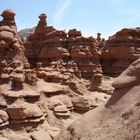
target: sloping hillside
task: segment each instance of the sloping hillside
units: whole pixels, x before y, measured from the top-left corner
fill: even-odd
[[[66,132],[61,134],[59,139],[64,140],[140,140],[140,94],[139,73],[139,60],[137,60],[116,79],[116,82],[114,82],[114,87],[116,87],[116,89],[114,93],[107,103],[91,111],[87,112],[84,116],[77,120],[68,128]],[[120,81],[123,77],[129,79],[131,83],[131,87],[128,83],[128,80]],[[122,84],[126,86],[122,87]],[[132,81],[134,81],[133,83],[132,85]]]
[[[83,116],[85,117],[83,117],[72,124],[71,126],[68,130],[71,134],[69,139],[76,140],[139,140],[140,138],[140,90],[140,86],[136,86],[132,88],[129,87],[124,90],[117,90],[111,98],[105,105],[94,110],[90,111]]]

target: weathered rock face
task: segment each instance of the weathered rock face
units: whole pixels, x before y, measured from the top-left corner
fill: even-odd
[[[139,72],[140,68],[140,59],[139,59],[135,61],[124,71],[124,72],[119,75],[119,77],[115,78],[115,79],[112,85],[113,85],[114,88],[117,89],[123,88],[135,85],[140,83],[140,76]]]
[[[17,129],[18,131],[18,124],[32,123],[36,124],[44,120],[46,115],[46,112],[42,110],[40,106],[41,106],[40,103],[37,104],[40,95],[35,88],[37,83],[36,82],[36,75],[35,71],[30,69],[30,64],[28,63],[26,58],[24,54],[24,48],[23,44],[19,38],[17,34],[16,25],[14,18],[15,14],[14,12],[8,9],[3,11],[2,15],[3,19],[0,23],[0,101],[1,99],[0,108],[0,129],[2,129],[2,127],[9,128],[10,128],[11,125],[13,129]],[[4,132],[3,136],[9,139],[23,139],[20,137],[21,138],[16,137],[17,135],[11,136],[7,136],[9,135],[4,128],[3,132]],[[29,139],[29,136],[28,138],[26,137],[25,139]],[[31,103],[34,102],[34,104]]]
[[[43,66],[48,66],[51,62],[59,60],[65,57],[69,56],[69,55],[68,51],[64,48],[66,41],[66,36],[67,36],[65,32],[63,31],[58,31],[52,26],[47,26],[46,17],[46,15],[45,14],[41,14],[39,17],[40,20],[35,30],[35,33],[28,37],[26,44],[25,42],[26,50],[26,55],[28,58],[30,63],[35,66],[37,62],[42,62]]]
[[[124,29],[113,36],[106,42],[102,39],[100,33],[97,34],[97,38],[90,37],[86,38],[82,36],[81,32],[73,29],[68,32],[56,30],[53,26],[48,26],[46,20],[47,16],[44,14],[39,15],[39,22],[33,34],[28,37],[25,43],[26,53],[30,63],[26,62],[22,61],[21,53],[25,50],[15,52],[16,59],[8,68],[5,64],[1,74],[2,83],[0,86],[0,128],[4,126],[7,128],[2,133],[0,130],[0,136],[10,139],[42,140],[47,139],[52,140],[63,129],[67,130],[69,135],[60,134],[60,140],[65,139],[83,139],[87,140],[96,137],[104,139],[102,132],[107,133],[106,139],[112,139],[112,135],[108,137],[108,132],[112,132],[118,136],[118,130],[126,130],[125,134],[131,131],[131,127],[124,129],[120,129],[123,123],[129,125],[128,121],[123,122],[133,114],[137,114],[134,118],[139,119],[139,114],[135,113],[138,109],[139,103],[136,99],[139,99],[139,77],[139,60],[136,61],[113,82],[114,79],[109,77],[103,77],[102,66],[105,74],[118,75],[127,65],[138,57],[137,53],[139,50],[139,29]],[[108,91],[112,92],[115,89],[114,93],[107,103],[90,112],[89,110],[97,107],[111,97],[104,93],[91,91]],[[128,93],[128,97],[131,102],[129,103],[126,98],[120,99],[125,93]],[[75,120],[80,116],[89,111],[84,117],[76,122],[72,123]],[[132,99],[132,91],[137,93],[135,95],[135,100]],[[129,91],[130,87],[137,84],[138,86]],[[15,38],[19,41],[16,35],[10,38]],[[12,34],[9,34],[4,36],[7,38]],[[21,135],[16,135],[18,130]],[[30,70],[30,64],[34,68]],[[123,139],[126,135],[121,138],[115,138],[117,139]],[[128,108],[128,112],[125,113],[126,108]],[[133,127],[137,134],[139,132]],[[13,20],[13,18],[7,19],[5,20]],[[116,124],[119,124],[115,130],[115,129]],[[113,121],[110,120],[112,115]],[[13,50],[10,54],[14,54]],[[4,62],[8,62],[8,58]],[[99,63],[101,59],[102,65]],[[9,11],[14,16],[13,12]],[[1,44],[4,44],[2,39]],[[87,132],[89,129],[90,133]],[[15,57],[13,57],[12,62]],[[120,120],[120,125],[118,120]]]
[[[19,38],[17,34],[15,21],[14,19],[15,13],[10,10],[6,10],[2,13],[3,19],[0,23],[0,74],[0,139],[17,140],[41,140],[45,139],[52,140],[59,133],[61,129],[65,129],[70,125],[72,121],[76,119],[84,113],[98,106],[109,97],[104,93],[95,92],[95,94],[88,90],[89,86],[89,80],[85,80],[82,78],[89,79],[94,78],[93,83],[97,80],[97,73],[102,73],[101,67],[99,62],[100,50],[98,50],[98,42],[93,38],[84,38],[79,31],[73,30],[69,31],[68,35],[63,31],[58,31],[51,26],[47,26],[46,15],[42,14],[39,16],[40,20],[34,34],[28,37],[26,44],[27,49],[26,54],[28,56],[30,63],[28,62],[24,54],[24,47],[22,42]],[[99,81],[96,86],[100,85]],[[31,62],[31,66],[35,68],[29,67]],[[86,96],[90,94],[90,98]]]
[[[100,59],[101,51],[98,46],[99,46],[98,41],[92,37],[86,38],[82,36],[81,32],[74,29],[69,31],[68,34],[64,31],[59,31],[55,29],[51,26],[48,26],[46,20],[46,15],[42,13],[39,17],[39,22],[35,30],[35,33],[29,36],[25,44],[26,50],[26,55],[32,65],[32,66],[36,66],[36,62],[41,62],[43,67],[47,66],[52,68],[53,67],[52,73],[50,75],[54,74],[54,70],[57,74],[51,77],[57,77],[57,78],[50,78],[54,80],[52,81],[58,81],[53,79],[64,79],[62,80],[57,80],[60,81],[65,81],[69,79],[70,79],[71,75],[74,75],[79,78],[92,79],[97,71],[101,73],[102,73],[102,71],[100,63]],[[46,74],[49,75],[49,72],[46,70],[44,70]],[[59,77],[58,77],[58,73],[59,73]],[[65,75],[65,77],[62,76]]]
[[[120,76],[116,78],[112,85],[115,89],[114,92],[111,97],[106,103],[107,104],[103,104],[95,109],[88,112],[74,122],[72,124],[66,131],[62,131],[62,132],[59,136],[58,140],[88,140],[86,139],[95,140],[93,139],[100,140],[114,140],[123,139],[121,140],[130,139],[139,139],[140,129],[139,123],[140,109],[140,100],[139,102],[140,94],[140,59],[138,59],[129,66]]]
[[[94,71],[101,70],[100,60],[100,56],[101,52],[98,46],[98,41],[92,37],[86,38],[81,35],[81,32],[80,32],[75,29],[68,31],[68,49],[70,53],[71,59],[73,61],[76,63],[81,73],[82,77],[89,79],[93,77]]]
[[[16,27],[15,21],[14,19],[15,13],[13,11],[9,10],[4,10],[6,11],[3,11],[2,15],[0,15],[4,18],[2,19],[4,20],[0,21],[0,41],[1,53],[0,57],[1,55],[1,61],[2,59],[1,63],[3,63],[1,64],[2,66],[3,64],[5,60],[8,64],[7,65],[11,63],[12,61],[17,60],[17,59],[21,61],[22,64],[22,66],[25,61],[25,58],[23,52],[24,52],[24,48],[22,43],[18,38]]]
[[[138,28],[134,29],[123,29],[112,36],[106,41],[105,46],[102,52],[102,56],[101,58],[103,70],[105,74],[115,75],[119,75],[122,72],[135,60],[140,56],[140,29]]]
[[[0,21],[0,47],[1,51],[0,52],[0,88],[1,100],[3,100],[3,103],[1,103],[1,107],[6,108],[7,108],[6,102],[9,102],[9,100],[6,101],[2,98],[4,97],[13,98],[17,99],[17,98],[22,96],[26,96],[26,93],[24,94],[22,94],[23,88],[25,91],[26,85],[31,86],[36,85],[36,76],[33,69],[32,71],[30,68],[30,64],[28,63],[26,58],[24,54],[24,48],[23,44],[19,38],[18,37],[16,27],[15,18],[14,20],[15,13],[12,11],[8,9],[6,10],[4,10],[1,16],[4,18],[2,19],[4,20]],[[14,106],[16,107],[12,108],[15,113],[17,109],[18,110],[17,114],[21,114],[19,116],[22,114],[19,108],[21,107]],[[5,115],[5,119],[9,117],[6,117],[6,113],[2,113],[1,116],[2,118],[4,114]],[[10,119],[15,117],[13,113],[12,115],[10,115]],[[3,120],[4,122],[7,120]],[[29,95],[28,93],[27,97]],[[24,107],[21,109],[22,110]],[[9,112],[7,113],[10,114]]]
[[[1,84],[10,82],[11,80],[12,82],[11,89],[20,88],[18,89],[23,88],[23,83],[25,80],[25,76],[23,73],[23,71],[24,65],[27,61],[24,55],[24,49],[23,44],[18,37],[17,33],[16,26],[14,18],[15,14],[14,12],[8,9],[4,11],[3,11],[2,15],[3,19],[4,20],[0,21],[0,50],[1,48],[0,55],[0,78]]]

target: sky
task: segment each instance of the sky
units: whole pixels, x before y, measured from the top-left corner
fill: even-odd
[[[36,26],[38,22],[38,16],[42,13],[46,13],[47,15],[47,19],[48,25],[52,26],[52,25],[57,29],[69,31],[67,30],[71,29],[76,28],[81,31],[84,36],[92,36],[96,37],[97,32],[101,32],[102,36],[103,37],[107,38],[107,37],[112,35],[123,28],[131,28],[140,27],[140,0],[0,0],[0,12],[1,14],[4,9],[12,9],[16,14],[16,19],[18,30],[19,30]],[[1,17],[0,20],[2,19]]]

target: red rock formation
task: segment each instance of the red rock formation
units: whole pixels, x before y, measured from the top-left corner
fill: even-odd
[[[89,139],[94,140],[117,140],[122,139],[120,140],[131,139],[139,139],[140,129],[139,125],[140,107],[140,100],[139,102],[140,94],[140,73],[139,75],[140,69],[140,58],[134,62],[118,77],[117,77],[113,83],[113,86],[115,89],[111,97],[106,103],[107,104],[102,104],[102,105],[93,110],[89,111],[70,125],[70,126],[66,131],[62,131],[60,135],[59,136],[58,140],[71,140],[75,139],[76,140],[80,139],[85,140]],[[84,107],[88,106],[84,103]]]
[[[46,17],[48,17],[44,14],[41,14],[39,17],[40,20],[35,30],[35,32],[33,35],[29,36],[26,43],[25,42],[26,50],[26,55],[31,63],[32,64],[35,66],[37,62],[42,62],[43,66],[47,66],[48,65],[52,62],[54,61],[61,60],[61,59],[69,56],[69,54],[67,50],[65,48],[66,42],[66,38],[67,34],[63,31],[58,31],[52,26],[47,26]]]
[[[136,85],[140,83],[140,76],[139,72],[140,66],[140,59],[138,59],[132,63],[126,70],[119,75],[119,77],[115,78],[114,82],[112,83],[114,84],[112,84],[115,89],[119,89],[131,86]]]
[[[18,38],[16,27],[15,21],[14,19],[15,13],[12,11],[8,9],[4,11],[3,12],[1,15],[3,18],[2,22],[1,20],[0,23],[0,46],[1,52],[0,50],[1,54],[0,55],[1,63],[4,63],[5,60],[8,64],[7,65],[11,63],[12,61],[17,60],[17,59],[21,61],[22,65],[23,65],[23,64],[26,60],[24,56],[24,48],[22,43]],[[0,65],[5,65],[3,64],[2,64]]]
[[[26,123],[30,123],[31,126],[38,125],[39,122],[45,121],[45,116],[46,118],[47,114],[45,110],[44,111],[41,102],[39,100],[40,95],[36,88],[37,84],[36,71],[30,69],[30,65],[27,61],[24,55],[24,48],[23,44],[19,38],[18,37],[16,28],[16,24],[14,18],[15,14],[13,11],[9,10],[4,10],[2,14],[3,19],[0,23],[0,78],[0,102],[1,100],[0,107],[0,129],[4,132],[2,136],[7,138],[10,139],[31,139],[27,135],[23,137],[22,136],[18,137],[18,132],[17,134],[12,131],[17,130],[22,130],[22,127],[26,128]],[[12,133],[13,134],[7,133],[6,129],[2,129],[2,127],[9,128]]]
[[[39,77],[43,77],[44,80],[48,82],[53,82],[65,84],[70,84],[69,80],[74,76],[75,76],[80,79],[81,77],[86,79],[90,79],[94,78],[94,75],[96,75],[96,71],[102,74],[102,68],[101,70],[100,60],[101,50],[100,50],[98,41],[94,38],[92,37],[86,38],[82,36],[81,32],[74,29],[69,31],[68,34],[66,32],[57,30],[52,26],[48,26],[46,21],[46,17],[48,17],[44,14],[39,15],[39,22],[35,30],[35,33],[29,36],[25,44],[26,50],[26,55],[28,59],[32,66],[36,66],[36,62],[41,62],[41,67],[37,69],[37,74]]]
[[[19,88],[23,88],[23,83],[25,79],[24,80],[23,68],[26,61],[27,61],[24,55],[24,49],[23,44],[18,37],[16,28],[15,19],[14,20],[15,13],[12,11],[8,9],[6,10],[4,10],[1,16],[4,18],[2,19],[4,20],[0,21],[0,50],[1,48],[0,55],[0,80],[2,84],[5,83],[7,83],[12,80],[12,86],[11,84],[12,89]]]
[[[124,65],[120,65],[121,60],[123,63],[125,58],[129,60],[129,62],[135,60],[138,56],[136,50],[139,51],[139,29],[125,29],[119,32],[108,40],[106,43],[104,39],[101,39],[100,33],[97,34],[97,39],[90,37],[86,38],[82,36],[81,32],[73,29],[68,32],[56,30],[53,26],[48,26],[46,20],[47,16],[44,13],[39,16],[39,22],[35,30],[35,33],[29,36],[25,44],[26,46],[26,54],[30,63],[28,63],[24,55],[24,47],[17,35],[16,26],[14,19],[15,13],[10,10],[5,10],[2,15],[3,19],[0,23],[0,82],[0,138],[5,137],[6,139],[31,140],[50,140],[55,139],[55,136],[58,135],[60,129],[66,129],[72,121],[77,119],[83,113],[100,105],[100,104],[108,99],[107,95],[103,93],[89,91],[88,89],[96,91],[104,91],[102,85],[108,84],[109,82],[102,79],[102,67],[100,63],[100,55],[101,58],[104,72],[114,74],[111,68],[105,62],[108,60],[113,63],[117,61],[118,65],[115,64],[113,68],[125,66],[126,68],[126,61]],[[119,137],[118,133],[114,129],[114,127],[118,122],[120,115],[121,119],[118,129],[123,128],[124,121],[132,114],[137,114],[135,118],[139,118],[139,114],[131,112],[124,112],[125,108],[134,106],[134,112],[138,111],[139,102],[137,102],[139,98],[139,87],[138,85],[140,81],[139,70],[139,60],[137,60],[123,73],[115,81],[112,85],[116,90],[111,98],[106,104],[95,110],[96,113],[89,112],[80,120],[75,123],[68,129],[71,139],[81,138],[85,139],[90,138],[103,136],[102,131],[107,134],[106,138],[108,138],[108,132],[112,131]],[[127,99],[120,99],[128,91],[128,97],[132,104],[129,103]],[[135,101],[132,98],[132,92],[136,92]],[[130,87],[137,84],[138,86],[129,91]],[[96,128],[91,133],[86,132],[92,128]],[[117,74],[121,71],[116,69],[115,74]],[[110,115],[113,119],[112,123],[110,123]],[[101,57],[101,50],[101,49],[104,51]],[[127,133],[127,127],[123,130]],[[62,140],[63,133],[59,138]],[[50,127],[49,124],[50,124],[56,127]],[[30,69],[30,64],[34,68]],[[65,135],[67,140],[69,135]],[[130,50],[133,45],[133,51]],[[111,112],[115,112],[114,116]],[[130,128],[128,132],[132,132]],[[104,127],[99,128],[99,125]],[[125,87],[125,90],[121,89]]]
[[[92,37],[86,38],[82,36],[81,32],[80,32],[75,29],[68,31],[68,49],[70,53],[71,59],[71,61],[74,61],[77,65],[80,71],[81,71],[82,77],[87,79],[91,79],[94,74],[94,70],[95,72],[97,67],[97,69],[101,69],[100,62],[100,56],[101,52],[98,46],[98,42]]]
[[[103,70],[105,74],[117,75],[121,73],[124,70],[135,60],[140,56],[140,30],[139,28],[133,29],[127,29],[125,28],[118,32],[114,35],[112,36],[106,41],[105,46],[102,53],[102,58],[101,56]]]
[[[35,119],[35,123],[36,121],[37,123],[36,117],[38,117],[38,121],[40,121],[39,117],[43,116],[43,114],[40,116],[36,116],[39,110],[34,111],[28,110],[29,106],[36,108],[37,108],[37,105],[33,105],[26,103],[20,102],[16,102],[17,101],[19,97],[26,97],[30,98],[30,96],[37,98],[40,96],[34,92],[34,94],[32,90],[28,90],[28,88],[34,87],[36,84],[36,76],[35,71],[30,69],[30,65],[27,61],[24,55],[24,48],[23,44],[19,38],[18,37],[16,28],[16,24],[14,19],[15,13],[12,11],[8,9],[9,10],[4,10],[2,14],[3,19],[0,23],[0,50],[1,48],[0,54],[1,52],[0,59],[0,66],[1,64],[0,71],[0,78],[1,86],[0,84],[1,97],[7,98],[5,102],[5,106],[4,107],[7,112],[8,112],[9,118],[5,115],[7,114],[1,113],[1,115],[5,116],[5,118],[3,122],[2,121],[3,125],[8,125],[10,121],[10,123],[17,123],[30,122],[29,120],[31,120],[28,118],[32,117],[31,122],[32,122],[34,122],[34,117]],[[12,101],[9,105],[7,102],[11,102],[8,100],[13,100],[14,98],[15,102],[13,103]],[[21,104],[23,103],[23,107]],[[28,91],[29,93],[26,92]]]
[[[101,73],[99,62],[100,51],[98,49],[96,40],[92,38],[85,38],[81,36],[81,33],[74,30],[69,31],[69,38],[64,31],[58,31],[51,26],[47,26],[46,19],[46,15],[42,14],[39,16],[40,20],[34,34],[29,37],[26,43],[27,52],[26,53],[32,65],[36,65],[32,70],[24,54],[24,45],[18,37],[16,29],[16,24],[14,19],[15,13],[10,10],[5,10],[2,15],[3,19],[0,23],[0,95],[0,139],[29,140],[46,140],[44,139],[52,140],[58,134],[60,130],[65,128],[75,119],[87,111],[98,106],[100,103],[105,101],[104,97],[106,94],[101,94],[99,98],[97,94],[89,97],[86,96],[87,92],[92,93],[87,90],[88,80],[83,80],[82,77],[87,78],[96,76],[97,72]],[[74,44],[69,40],[74,39]],[[85,62],[90,63],[89,67]],[[81,65],[83,61],[85,65]],[[76,51],[76,46],[79,51]],[[88,76],[88,70],[90,73]],[[52,128],[49,124],[51,124]]]

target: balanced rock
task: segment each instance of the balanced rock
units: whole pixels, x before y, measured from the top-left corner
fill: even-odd
[[[23,64],[25,60],[24,53],[23,54],[24,50],[23,45],[19,38],[18,38],[16,26],[15,19],[14,20],[15,13],[12,11],[8,9],[6,10],[4,10],[1,16],[4,18],[2,19],[4,20],[0,21],[0,46],[4,46],[2,47],[1,48],[1,53],[3,53],[5,49],[7,50],[4,55],[0,55],[3,56],[1,59],[6,60],[10,62],[17,59],[21,61],[22,63]],[[12,50],[12,54],[11,52]]]
[[[54,110],[54,114],[59,117],[69,117],[70,115],[70,113],[67,108],[63,105],[59,105],[55,107]]]

